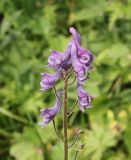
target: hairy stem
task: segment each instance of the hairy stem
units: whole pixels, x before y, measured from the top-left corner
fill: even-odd
[[[68,160],[68,150],[67,135],[67,83],[68,79],[66,74],[64,77],[64,106],[63,121],[64,135],[64,160]]]

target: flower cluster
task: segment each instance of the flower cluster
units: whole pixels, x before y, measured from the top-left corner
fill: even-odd
[[[91,96],[83,89],[84,83],[88,78],[87,74],[90,69],[92,68],[93,56],[90,51],[86,49],[81,47],[81,41],[80,36],[72,26],[69,30],[72,35],[72,38],[67,47],[66,51],[63,53],[53,50],[52,49],[51,54],[48,58],[48,67],[51,68],[55,69],[56,72],[54,74],[44,73],[40,74],[42,75],[42,79],[40,84],[41,86],[41,90],[43,90],[45,91],[51,88],[53,88],[57,81],[61,78],[62,78],[62,70],[67,71],[71,68],[73,68],[75,75],[77,79],[77,89],[79,106],[80,110],[84,112],[85,108],[87,108],[90,106],[91,100]],[[57,98],[56,103],[51,109],[46,109],[42,110],[42,114],[40,115],[42,116],[44,120],[41,124],[43,126],[44,126],[50,122],[54,117],[61,107],[61,103]],[[62,92],[58,91],[58,93],[60,97],[62,96]]]

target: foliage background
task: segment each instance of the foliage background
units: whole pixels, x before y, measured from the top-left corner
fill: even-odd
[[[54,0],[1,0],[0,3],[0,91],[0,160],[50,160],[63,159],[63,151],[61,143],[57,140],[51,123],[47,128],[42,129],[38,126],[40,110],[41,108],[53,105],[55,99],[52,91],[43,93],[39,91],[40,72],[46,71],[47,58],[50,53],[50,49],[56,49],[60,51],[64,50],[71,37],[67,29],[71,26],[76,27],[82,38],[82,44],[85,48],[89,48],[95,57],[94,67],[90,75],[90,79],[85,86],[94,98],[92,106],[94,107],[88,110],[83,114],[77,110],[69,119],[69,127],[68,131],[69,137],[69,141],[71,142],[79,129],[84,129],[85,133],[81,136],[80,140],[71,150],[69,159],[73,159],[77,147],[81,144],[86,143],[85,148],[79,152],[78,159],[82,160],[88,159],[93,160],[131,160],[131,129],[130,125],[131,115],[131,61],[131,0]],[[75,90],[70,88],[69,93],[70,101],[69,105],[72,106],[75,100]],[[58,127],[61,131],[62,125],[61,112],[56,119]],[[59,83],[57,87],[62,87],[62,83]]]

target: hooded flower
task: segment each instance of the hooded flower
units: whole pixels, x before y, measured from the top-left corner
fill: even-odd
[[[55,105],[51,108],[43,109],[41,111],[41,116],[40,117],[44,120],[38,124],[42,127],[45,127],[49,122],[53,120],[56,115],[60,110],[61,106],[62,108],[62,103],[56,96],[56,101]],[[63,94],[63,91],[58,91],[57,94],[59,98],[61,98]]]
[[[80,63],[77,53],[77,49],[75,44],[72,42],[71,55],[72,64],[77,77],[78,82],[79,84],[83,84],[83,82],[87,79],[86,72],[86,66],[84,64]]]
[[[78,95],[79,106],[81,111],[84,112],[85,109],[90,107],[90,105],[92,97],[85,91],[81,85],[78,85],[77,91]]]
[[[42,79],[40,83],[41,87],[42,88],[40,89],[45,91],[53,87],[57,81],[61,76],[61,75],[60,71],[57,71],[57,72],[53,74],[45,73],[41,73],[42,77]]]
[[[92,64],[93,60],[93,56],[90,51],[81,47],[80,42],[80,36],[72,26],[69,30],[72,35],[73,42],[75,43],[77,50],[77,55],[80,63],[84,65],[85,66],[87,71],[90,69],[91,69]]]
[[[65,52],[63,53],[53,50],[51,54],[48,59],[48,66],[51,68],[53,68],[57,70],[59,69],[60,71],[60,69],[63,70],[61,69],[67,70],[71,67],[70,54],[71,44],[70,42]]]
[[[42,79],[40,83],[41,87],[42,88],[40,89],[45,91],[53,87],[58,80],[62,77],[63,70],[68,72],[71,67],[71,70],[73,68],[76,75],[77,80],[78,84],[77,92],[78,94],[78,98],[80,110],[84,112],[85,108],[89,108],[91,101],[92,97],[84,90],[83,85],[85,81],[86,81],[88,77],[87,76],[88,71],[92,68],[93,56],[90,51],[86,49],[81,47],[81,40],[80,36],[72,26],[69,30],[72,35],[72,39],[69,43],[66,50],[62,53],[55,50],[52,50],[51,54],[48,59],[48,67],[52,68],[56,70],[56,73],[52,74],[46,73],[42,73]],[[40,125],[44,127],[45,126],[50,122],[59,111],[62,105],[60,100],[58,99],[56,99],[56,103],[55,104],[52,108],[48,109],[43,109],[41,112],[41,117],[43,118],[43,122],[40,123]],[[64,92],[59,91],[58,94],[60,98]]]
[[[50,56],[48,58],[48,66],[51,68],[55,68],[56,69],[60,67],[62,57],[62,53],[58,52],[59,51],[52,50],[52,52]]]
[[[80,35],[76,32],[75,28],[71,27],[70,26],[69,30],[72,35],[72,37],[73,41],[77,44],[75,45],[80,45],[81,41]]]
[[[86,67],[86,69],[87,71],[91,69],[93,60],[93,57],[90,51],[79,46],[78,47],[78,55],[80,63],[84,64]]]

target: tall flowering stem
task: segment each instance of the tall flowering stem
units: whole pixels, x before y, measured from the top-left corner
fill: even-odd
[[[68,160],[68,149],[67,134],[67,109],[68,99],[67,95],[68,85],[68,77],[66,72],[63,73],[64,83],[64,105],[63,118],[63,122],[64,136],[64,160]]]
[[[41,110],[41,117],[43,121],[39,123],[42,127],[44,127],[48,125],[51,121],[53,121],[53,125],[57,136],[60,141],[63,142],[64,146],[64,160],[68,160],[68,149],[72,147],[76,142],[79,138],[80,134],[84,133],[80,130],[79,131],[73,142],[69,145],[68,146],[68,142],[67,127],[68,127],[67,118],[71,115],[72,115],[73,111],[78,104],[79,106],[80,111],[85,112],[85,109],[90,108],[90,106],[92,98],[85,89],[84,87],[85,81],[89,79],[88,74],[88,73],[91,69],[92,68],[93,56],[90,51],[86,49],[81,47],[81,39],[79,33],[74,29],[76,28],[71,27],[68,31],[72,34],[72,38],[67,47],[66,51],[62,53],[54,50],[52,50],[51,54],[48,58],[48,66],[49,68],[53,68],[56,72],[54,74],[46,73],[41,73],[42,79],[40,83],[42,91],[46,91],[53,88],[56,98],[55,104],[50,108],[46,108]],[[72,87],[72,84],[76,82],[77,80],[77,100],[74,106],[70,110],[68,107],[68,87]],[[61,137],[58,133],[55,123],[54,119],[57,114],[61,109],[63,105],[63,127],[64,133],[63,140]],[[64,83],[64,87],[63,90],[57,90],[55,86],[58,80],[61,80],[59,79],[63,79]],[[74,75],[75,76],[73,81],[70,83],[68,83],[68,79]],[[79,149],[83,148],[83,144],[78,149],[75,156],[75,160],[76,160],[79,150]]]

